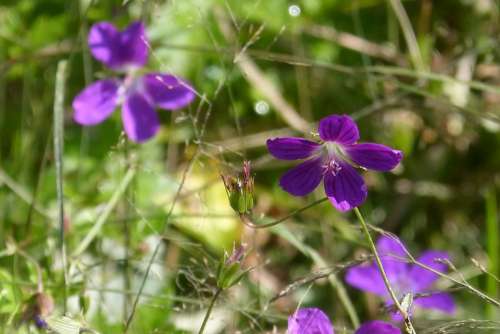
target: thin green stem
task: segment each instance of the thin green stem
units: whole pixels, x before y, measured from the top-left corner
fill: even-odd
[[[57,68],[55,90],[53,128],[54,126],[54,155],[56,174],[56,183],[58,210],[59,234],[59,240],[62,260],[63,272],[63,299],[63,312],[66,313],[66,304],[68,284],[67,263],[65,237],[64,214],[64,203],[63,180],[63,152],[64,130],[64,105],[65,83],[66,72],[67,64],[67,60],[63,60],[58,63]]]
[[[40,204],[36,202],[35,198],[24,186],[17,182],[8,174],[0,167],[0,186],[4,185],[17,196],[23,201],[31,207],[38,213],[42,216],[47,219],[53,219],[47,210],[40,205]]]
[[[410,321],[408,313],[403,307],[391,286],[391,285],[384,268],[378,252],[374,242],[372,238],[367,225],[359,209],[356,207],[354,211],[357,217],[360,222],[365,235],[368,242],[371,250],[374,256],[378,267],[382,276],[384,283],[389,294],[394,303],[394,304],[405,320],[406,327],[408,334],[414,334],[416,333]]]
[[[410,55],[411,60],[414,66],[417,71],[425,71],[425,66],[418,43],[409,18],[400,0],[389,0],[390,5],[392,8],[400,24]]]
[[[260,229],[272,227],[278,225],[292,217],[304,211],[322,203],[329,199],[328,197],[324,197],[292,212],[284,217],[272,222],[264,224],[257,224],[253,223],[250,216],[245,214],[240,214],[240,217],[243,223],[248,226],[255,229]],[[333,287],[336,289],[338,296],[345,307],[348,314],[354,327],[359,327],[359,319],[356,313],[355,309],[350,300],[344,287],[335,275],[330,275],[329,280]],[[310,248],[308,253],[309,253],[316,263],[321,266],[326,266],[326,263],[320,255]]]
[[[421,78],[425,79],[438,81],[444,83],[454,83],[467,85],[467,86],[477,90],[498,94],[500,93],[500,89],[498,86],[492,85],[478,81],[470,80],[463,80],[443,74],[437,73],[430,71],[415,71],[411,69],[391,66],[387,66],[375,65],[376,66],[371,66],[364,69],[367,71],[378,73],[385,75],[397,75],[405,77],[414,78]]]
[[[324,202],[329,199],[327,198],[329,197],[324,197],[296,210],[284,217],[272,222],[264,224],[257,224],[253,223],[251,218],[249,215],[245,214],[240,214],[240,218],[242,219],[243,223],[252,228],[259,229],[271,227],[279,224],[300,213],[315,206]]]
[[[330,266],[325,259],[314,249],[301,241],[284,225],[279,226],[270,230],[275,233],[290,243],[303,254],[313,260],[315,266],[325,268]],[[351,322],[354,328],[359,327],[359,318],[356,312],[356,310],[342,282],[334,272],[327,276],[331,285],[336,292],[339,299],[347,312]]]
[[[113,210],[116,206],[119,200],[126,190],[136,173],[136,169],[132,167],[127,172],[120,184],[113,194],[110,200],[107,204],[102,214],[98,217],[96,222],[91,229],[87,234],[83,241],[78,245],[76,249],[71,256],[75,258],[82,254],[91,243],[93,240],[99,233],[103,225]]]
[[[23,257],[28,261],[32,263],[35,267],[36,272],[37,276],[37,293],[41,293],[44,291],[43,286],[43,281],[42,270],[38,262],[31,256],[22,249],[16,244],[12,241],[10,241],[14,244],[15,252],[17,253]]]
[[[408,263],[417,265],[418,266],[437,275],[438,276],[448,280],[468,290],[498,308],[500,308],[500,302],[475,288],[466,281],[461,281],[449,275],[443,273],[410,257],[410,259]],[[403,258],[398,260],[404,260]]]
[[[131,247],[131,239],[129,226],[129,222],[125,219],[122,225],[123,229],[124,241],[124,252],[125,250],[123,265],[123,271],[124,287],[127,291],[130,290],[131,285],[130,272],[129,259],[130,255],[129,251]],[[133,193],[130,186],[126,190],[124,196],[123,204],[124,208],[122,213],[125,218],[129,216],[131,204],[131,201],[133,201]],[[133,168],[133,164],[130,153],[129,148],[129,143],[127,139],[124,144],[124,148],[123,155],[126,162],[127,169]],[[123,299],[123,303],[122,307],[123,311],[123,324],[125,324],[127,319],[128,311],[128,307],[131,302],[131,295],[125,295]]]
[[[157,255],[164,240],[160,240],[156,245],[151,256],[146,269],[145,273],[141,282],[133,303],[132,307],[125,326],[124,333],[127,333],[132,323],[140,297],[142,293],[152,266]],[[200,146],[198,145],[194,154],[184,170],[181,180],[166,217],[166,219],[161,229],[161,234],[164,234],[170,222],[171,216],[178,201],[180,196],[181,191],[184,185],[188,174],[194,162],[198,156]]]
[[[206,313],[202,324],[198,333],[199,334],[203,334],[205,328],[207,323],[216,301],[223,290],[221,288],[217,288],[217,290],[212,299]]]
[[[495,188],[493,186],[488,192],[486,196],[486,221],[488,260],[488,270],[490,274],[487,278],[487,293],[495,298],[498,296],[499,285],[496,278],[500,273],[500,261],[498,257],[500,253],[500,226],[497,213],[497,204]],[[496,319],[498,315],[498,308],[493,307],[492,305],[488,305],[487,312],[491,319]]]

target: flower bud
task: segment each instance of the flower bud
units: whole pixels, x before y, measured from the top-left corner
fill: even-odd
[[[233,249],[233,252],[229,255],[225,254],[225,260],[221,261],[217,277],[217,286],[221,289],[226,289],[231,287],[237,284],[243,277],[247,270],[243,270],[241,266],[241,262],[245,255],[246,245],[242,243],[240,246]]]
[[[228,256],[226,256],[227,258],[225,262],[226,267],[236,263],[240,263],[243,258],[245,254],[246,246],[246,244],[241,244],[238,248],[233,248],[233,252]]]
[[[53,299],[50,295],[40,292],[35,294],[30,298],[24,311],[22,317],[22,321],[33,321],[36,327],[43,329],[47,328],[48,326],[45,320],[54,310],[54,303]]]
[[[231,207],[239,214],[249,213],[254,208],[254,179],[251,174],[250,161],[244,161],[242,173],[237,177],[229,175],[220,175],[224,183]]]

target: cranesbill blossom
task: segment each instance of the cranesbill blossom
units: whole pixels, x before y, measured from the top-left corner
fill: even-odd
[[[370,321],[363,324],[355,333],[356,334],[399,334],[401,333],[400,329],[397,328],[391,324],[383,321],[377,320],[373,320],[375,321]]]
[[[301,308],[288,318],[288,334],[334,334],[334,329],[329,319],[323,311],[317,308]],[[381,321],[371,321],[363,324],[354,334],[399,334],[401,333],[399,329],[388,323]]]
[[[415,264],[408,263],[408,256],[404,246],[399,239],[393,237],[383,236],[377,241],[377,248],[389,281],[397,296],[400,300],[408,294],[412,294],[414,297],[413,305],[429,309],[435,309],[450,314],[454,312],[455,308],[455,304],[453,298],[450,294],[441,292],[436,292],[432,290],[433,283],[439,278],[438,274],[434,273]],[[379,270],[374,261],[367,265],[360,265],[350,268],[347,272],[345,278],[348,284],[359,289],[375,294],[384,298],[387,305],[394,305],[388,293]],[[429,250],[422,253],[417,259],[417,261],[439,272],[446,272],[447,266],[442,260],[450,258],[446,252]],[[395,315],[396,320],[399,317]]]
[[[118,106],[122,106],[122,119],[124,128],[128,137],[135,142],[143,142],[154,136],[159,129],[160,123],[154,108],[173,110],[181,108],[192,102],[195,96],[193,88],[185,81],[173,75],[153,72],[138,76],[138,70],[146,64],[148,56],[148,44],[143,25],[140,21],[131,24],[123,31],[119,31],[109,22],[100,22],[91,27],[88,37],[88,46],[93,57],[109,68],[119,73],[123,77],[115,77],[99,80],[86,87],[73,101],[74,119],[77,123],[87,126],[94,125],[102,122],[111,115]]]
[[[341,211],[347,211],[362,204],[365,200],[367,195],[367,189],[363,179],[354,168],[361,167],[378,171],[389,171],[396,167],[402,158],[402,152],[380,144],[372,143],[356,143],[359,139],[359,132],[356,124],[348,115],[331,115],[320,120],[318,130],[322,143],[317,143],[306,139],[294,137],[276,138],[267,140],[267,146],[270,153],[278,159],[289,160],[308,159],[284,174],[280,180],[280,186],[286,191],[295,196],[303,196],[313,191],[323,180],[325,193],[336,208]]]
[[[332,325],[329,319],[325,313],[321,310],[317,308],[301,308],[288,318],[288,334],[334,334],[334,330]]]

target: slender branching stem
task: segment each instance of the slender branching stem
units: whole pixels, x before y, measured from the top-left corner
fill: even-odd
[[[248,214],[240,214],[240,217],[243,223],[248,226],[255,229],[259,229],[268,228],[279,224],[300,213],[317,205],[322,203],[328,199],[328,197],[324,197],[292,212],[284,217],[269,223],[261,224],[255,224],[252,219]]]
[[[367,225],[359,209],[356,207],[354,211],[357,217],[360,222],[365,235],[368,242],[371,250],[375,258],[376,263],[379,269],[385,285],[388,292],[396,307],[401,314],[405,320],[406,329],[408,334],[414,334],[416,333],[410,320],[408,312],[404,309],[394,291],[391,286],[391,285],[384,268],[380,257],[374,242],[372,238]]]
[[[281,218],[272,222],[263,224],[255,224],[249,214],[240,214],[240,218],[245,225],[251,228],[260,229],[272,227],[278,225],[296,215],[304,211],[320,204],[328,200],[328,197],[324,197],[300,208]],[[346,292],[344,287],[335,275],[331,275],[329,279],[331,283],[336,289],[340,299],[346,309],[349,316],[354,327],[359,327],[359,320],[354,307]],[[309,252],[316,263],[326,267],[326,263],[320,255],[310,248]]]
[[[199,330],[198,334],[203,334],[204,331],[209,318],[215,304],[223,289],[219,288],[217,288],[217,290],[214,295],[211,301],[204,318],[201,326]]]
[[[12,240],[12,244],[13,243],[15,248],[15,252],[16,252],[34,265],[36,270],[37,276],[37,293],[41,293],[44,291],[43,286],[43,281],[42,270],[39,264],[36,259],[35,259],[27,253],[16,244]]]

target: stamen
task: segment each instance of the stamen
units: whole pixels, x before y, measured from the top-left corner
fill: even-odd
[[[327,162],[327,163],[323,165],[323,172],[324,174],[328,173],[332,173],[334,176],[338,174],[342,169],[342,167],[336,160],[332,159]]]

